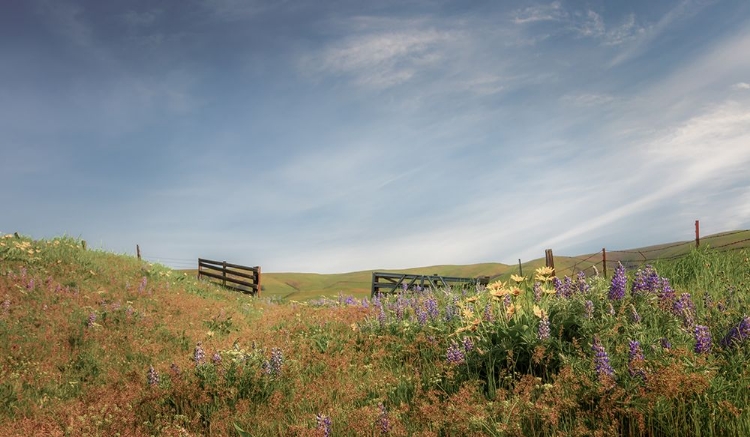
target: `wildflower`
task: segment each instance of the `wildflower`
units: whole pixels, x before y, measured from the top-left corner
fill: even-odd
[[[432,320],[436,320],[439,315],[439,309],[437,301],[434,296],[431,295],[426,301],[425,304],[428,316]]]
[[[92,328],[95,324],[95,323],[97,316],[94,312],[91,312],[88,317],[87,322],[87,326],[88,328]]]
[[[537,336],[539,340],[545,340],[550,338],[550,325],[549,318],[545,315],[541,318],[539,323]]]
[[[745,316],[737,326],[732,327],[724,338],[720,342],[721,346],[727,348],[735,347],[744,341],[750,334],[750,317]]]
[[[612,279],[608,296],[610,300],[620,300],[624,298],[627,281],[627,277],[626,275],[624,266],[620,263],[618,263],[618,267],[616,268],[615,273]]]
[[[159,381],[159,377],[158,373],[154,368],[152,365],[150,365],[147,377],[148,378],[148,382],[150,386],[154,386],[158,385]]]
[[[671,343],[668,338],[665,337],[660,339],[660,344],[662,348],[666,350],[670,350],[672,347]]]
[[[3,311],[4,313],[8,313],[10,308],[11,302],[6,296],[6,298],[2,303]]]
[[[673,289],[670,284],[669,279],[665,278],[661,278],[661,291],[659,295],[660,301],[665,302],[669,302],[673,300],[675,296],[675,293]]]
[[[594,305],[592,301],[591,300],[587,300],[584,304],[585,317],[588,319],[592,319],[593,317],[594,309]]]
[[[382,329],[385,326],[387,318],[386,319],[386,314],[383,306],[382,305],[379,307],[378,320],[379,324]]]
[[[222,360],[221,355],[217,352],[215,352],[212,357],[212,363],[216,365],[221,363]]]
[[[610,316],[614,316],[616,313],[614,308],[611,302],[608,302],[608,313]]]
[[[384,405],[381,402],[379,405],[380,413],[377,422],[377,424],[380,429],[381,435],[385,435],[389,433],[390,429],[390,426],[387,411]]]
[[[465,356],[462,348],[454,339],[451,344],[447,350],[446,355],[446,360],[448,364],[457,364],[455,365],[462,364],[465,360]]]
[[[35,283],[34,278],[31,278],[26,286],[27,290],[33,290],[34,288]]]
[[[193,356],[193,360],[196,364],[196,366],[202,364],[205,358],[205,354],[202,347],[202,343],[198,342],[195,347]]]
[[[587,282],[586,281],[586,276],[584,272],[585,271],[579,271],[577,275],[577,279],[575,289],[578,293],[584,294],[588,292],[590,288]]]
[[[493,322],[494,320],[494,316],[492,306],[489,301],[485,306],[483,316],[483,320],[489,322]]]
[[[629,354],[628,369],[631,376],[637,376],[643,378],[645,377],[645,371],[643,368],[643,363],[645,359],[639,342],[635,340],[631,340],[629,343]]]
[[[365,296],[361,301],[361,307],[364,308],[369,308],[369,302],[367,298]]]
[[[655,269],[651,265],[647,265],[644,269],[639,269],[636,271],[633,283],[631,287],[631,292],[634,296],[641,293],[656,293],[660,287],[660,279]]]
[[[535,282],[533,286],[533,291],[534,299],[537,303],[538,302],[540,301],[543,294],[543,291],[540,282]]]
[[[446,305],[445,312],[445,321],[450,322],[458,316],[458,304],[457,306],[458,298],[454,295],[452,302]]]
[[[420,306],[421,307],[417,307],[416,311],[415,311],[419,325],[424,326],[427,322],[428,315],[427,311]]]
[[[350,296],[349,296],[344,300],[344,304],[348,306],[354,305],[355,304],[355,300],[354,297]]]
[[[689,293],[682,293],[678,299],[674,301],[672,310],[674,314],[682,319],[684,327],[689,328],[693,327],[694,324],[695,308]]]
[[[511,276],[511,280],[515,282],[516,283],[520,283],[526,280],[525,279],[523,276],[521,276],[513,274]]]
[[[466,353],[471,352],[474,348],[474,344],[473,340],[469,337],[464,337],[462,342],[463,344],[464,349]]]
[[[147,284],[147,280],[146,276],[143,276],[139,286],[139,292],[142,293],[145,291]]]
[[[283,356],[281,350],[277,348],[272,348],[271,356],[270,360],[264,362],[263,367],[264,371],[266,374],[275,376],[280,374],[283,363]]]
[[[610,364],[609,357],[602,344],[598,336],[595,336],[592,345],[592,349],[595,354],[594,360],[595,370],[599,376],[600,379],[610,378],[614,376],[614,371]]]
[[[317,429],[323,431],[325,437],[329,437],[331,433],[331,425],[332,425],[330,417],[322,414],[317,414],[316,417],[317,425]]]
[[[540,267],[535,270],[535,280],[542,282],[546,282],[550,281],[555,270],[550,267],[546,266],[544,267]]]
[[[696,354],[708,354],[711,350],[712,344],[711,335],[708,327],[703,325],[695,325],[694,332],[696,344],[694,349]]]
[[[173,362],[170,366],[170,369],[172,373],[176,376],[179,376],[181,373],[179,366],[174,363]]]

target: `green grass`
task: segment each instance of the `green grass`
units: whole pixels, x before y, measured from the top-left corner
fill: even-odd
[[[459,290],[401,294],[376,300],[341,299],[292,302],[231,292],[166,267],[100,251],[85,250],[78,239],[31,240],[23,237],[0,237],[0,424],[4,435],[137,435],[300,436],[323,435],[326,420],[333,436],[436,436],[671,435],[750,436],[750,369],[750,343],[744,335],[725,345],[721,340],[750,313],[750,253],[741,250],[724,253],[704,247],[676,260],[654,263],[659,277],[668,278],[675,295],[665,293],[663,278],[652,292],[631,293],[636,272],[630,271],[623,299],[610,300],[611,278],[587,277],[586,288],[564,296],[548,281],[535,288],[531,267],[520,284],[495,284],[487,290]],[[291,275],[282,278],[308,284],[330,296],[339,296],[327,275]],[[714,343],[709,352],[696,350],[695,325],[706,325]],[[597,372],[595,341],[606,354],[615,375],[611,379]],[[425,272],[461,276],[470,271],[431,268]],[[638,341],[644,358],[631,358],[629,341]],[[549,337],[538,336],[544,319],[550,321]],[[677,312],[674,303],[688,298],[693,305]]]

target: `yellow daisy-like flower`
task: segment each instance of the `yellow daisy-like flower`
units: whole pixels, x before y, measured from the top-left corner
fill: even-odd
[[[551,276],[553,275],[554,271],[555,270],[550,267],[546,266],[538,268],[535,271],[535,279],[539,281],[546,282],[551,280]]]
[[[521,282],[525,281],[525,277],[513,274],[511,276],[511,280],[517,283],[521,283]]]
[[[462,332],[469,331],[476,331],[478,327],[481,322],[481,320],[477,318],[472,321],[469,325],[458,328],[454,333],[454,334],[458,334]]]
[[[511,304],[506,307],[506,316],[508,319],[512,318],[515,313],[517,308],[516,305],[512,304]]]
[[[533,313],[538,317],[541,319],[546,317],[547,316],[547,312],[536,305],[534,305],[533,309]]]

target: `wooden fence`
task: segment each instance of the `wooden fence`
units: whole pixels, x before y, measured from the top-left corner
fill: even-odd
[[[227,263],[226,261],[215,261],[198,258],[198,278],[207,277],[212,279],[216,282],[225,287],[248,294],[259,296],[261,289],[261,269],[259,266],[251,267]]]
[[[448,288],[450,284],[473,285],[478,284],[487,285],[489,281],[489,276],[483,276],[476,278],[451,277],[435,275],[406,274],[381,272],[372,272],[371,295],[374,296],[380,293],[392,293],[404,288],[409,289],[418,286],[423,289],[426,287],[443,287]]]

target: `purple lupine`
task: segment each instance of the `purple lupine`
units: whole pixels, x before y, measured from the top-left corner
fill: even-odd
[[[506,294],[503,298],[503,307],[506,308],[512,305],[512,297],[510,294]]]
[[[464,347],[464,351],[467,353],[471,352],[474,348],[474,344],[473,340],[469,337],[464,337],[462,341],[463,347]]]
[[[672,310],[675,315],[681,318],[684,327],[691,328],[694,326],[695,308],[689,293],[682,293],[678,299],[674,301]]]
[[[661,347],[665,350],[670,350],[672,347],[672,345],[668,338],[665,337],[660,339],[660,343]]]
[[[750,336],[750,317],[745,316],[738,325],[735,326],[730,329],[725,337],[720,342],[721,346],[725,348],[732,348],[740,344],[747,338]]]
[[[147,377],[149,386],[154,386],[158,385],[159,381],[159,377],[158,373],[154,368],[152,365],[150,365]]]
[[[96,313],[92,312],[91,312],[88,317],[87,322],[87,326],[88,328],[92,328],[95,324],[97,317]]]
[[[711,335],[708,327],[704,325],[695,325],[694,332],[695,339],[696,343],[694,349],[696,354],[705,354],[710,353],[712,345]]]
[[[545,340],[550,338],[550,324],[548,316],[545,313],[540,320],[538,328],[537,337],[540,340]]]
[[[354,298],[355,297],[349,296],[344,300],[344,304],[348,306],[355,305],[356,303],[356,302]]]
[[[145,276],[143,276],[140,283],[139,288],[139,292],[142,293],[145,291],[147,284],[147,277]]]
[[[586,300],[584,304],[584,308],[585,316],[588,320],[593,318],[594,310],[594,305],[592,301],[590,300]]]
[[[457,304],[458,298],[454,295],[452,302],[447,305],[446,304],[445,313],[445,320],[446,322],[450,322],[455,318],[458,316],[458,308]]]
[[[671,302],[675,297],[675,292],[670,283],[669,279],[665,278],[661,278],[661,290],[659,296],[660,301],[665,302]]]
[[[386,408],[381,402],[379,405],[380,413],[377,421],[377,425],[380,430],[381,435],[385,435],[389,433],[390,429],[390,425]]]
[[[576,292],[580,293],[581,294],[587,294],[590,288],[589,285],[586,280],[586,276],[584,272],[585,271],[579,271],[577,275],[577,279],[575,287]]]
[[[205,355],[204,351],[202,347],[202,343],[198,342],[195,347],[194,349],[193,360],[197,366],[201,364],[202,364],[205,359]]]
[[[492,306],[491,302],[487,302],[484,309],[483,316],[483,320],[489,322],[493,322],[495,318],[494,315]]]
[[[645,359],[641,347],[640,342],[635,340],[629,340],[629,352],[628,369],[631,376],[637,376],[643,378],[645,377],[645,371],[643,368],[643,363]]]
[[[408,289],[408,284],[404,283],[402,283],[402,291],[406,292]]]
[[[600,379],[612,377],[614,376],[614,369],[611,367],[609,357],[598,336],[595,336],[592,345],[592,350],[595,354],[594,358],[595,370]]]
[[[30,278],[28,283],[26,287],[28,291],[29,290],[33,290],[35,285],[35,283],[34,278]]]
[[[316,416],[317,426],[317,430],[322,430],[324,437],[329,437],[331,433],[331,427],[332,423],[330,417],[322,414],[317,414]]]
[[[369,308],[369,302],[367,298],[365,297],[361,299],[361,307],[364,308]]]
[[[631,309],[631,313],[630,318],[632,323],[636,324],[640,323],[642,319],[640,315],[637,311],[634,305],[630,305]]]
[[[213,364],[217,365],[221,363],[222,359],[221,355],[217,352],[216,351],[213,355],[211,360]]]
[[[423,308],[420,305],[415,311],[417,318],[418,324],[422,326],[423,326],[427,323],[428,315],[427,311]]]
[[[635,274],[633,283],[631,287],[631,292],[633,296],[643,293],[656,293],[660,287],[660,279],[655,269],[650,265],[646,265],[644,269],[638,269]]]
[[[627,282],[627,278],[624,266],[618,262],[618,266],[616,269],[611,281],[610,288],[608,296],[610,300],[620,300],[624,298]]]
[[[426,308],[428,315],[431,320],[436,320],[439,316],[439,309],[438,304],[436,298],[431,294],[427,299],[425,303]]]
[[[559,278],[555,277],[552,280],[554,289],[556,292],[556,296],[559,298],[563,298],[567,296],[567,292],[565,289],[565,284]]]
[[[11,301],[6,297],[3,302],[2,304],[3,310],[4,313],[8,313],[11,305]]]
[[[535,282],[533,286],[533,293],[535,302],[539,302],[541,300],[543,293],[542,287],[540,282]]]
[[[273,347],[271,352],[271,356],[270,360],[264,362],[263,367],[264,373],[269,375],[276,376],[280,374],[283,363],[283,358],[282,351],[278,348]]]
[[[465,361],[465,357],[462,346],[458,344],[455,340],[453,340],[447,350],[446,355],[446,360],[448,364],[454,364],[456,365],[461,364]]]
[[[381,328],[385,327],[385,326],[387,319],[384,307],[381,305],[379,308],[378,317],[378,321]]]

